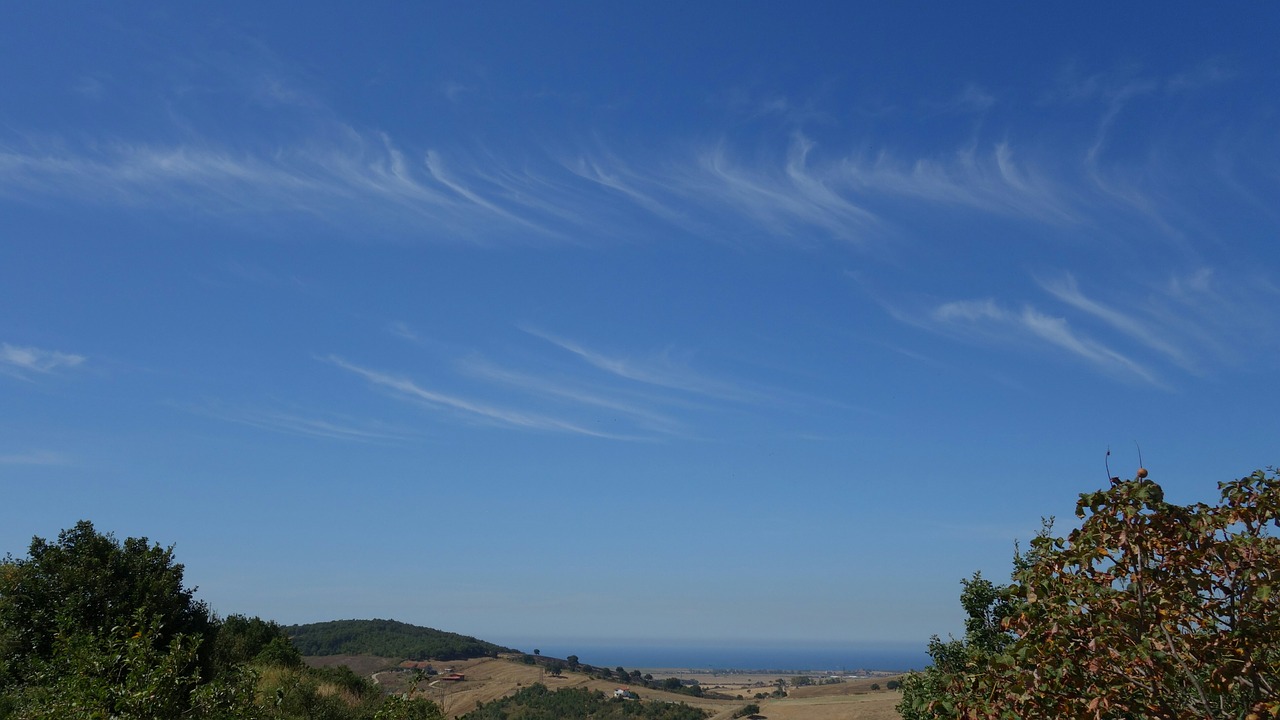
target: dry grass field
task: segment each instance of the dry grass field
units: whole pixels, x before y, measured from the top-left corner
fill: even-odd
[[[754,693],[771,691],[778,675],[720,674],[712,676],[676,670],[649,669],[655,677],[679,677],[696,678],[706,691],[733,696],[742,694],[743,700],[716,700],[641,688],[633,688],[642,699],[685,703],[708,711],[714,720],[727,720],[748,702],[759,704],[761,714],[772,720],[893,720],[899,717],[894,708],[900,697],[898,692],[870,690],[873,681],[883,687],[889,678],[881,677],[850,680],[842,683],[793,689],[789,697],[754,700]],[[541,683],[553,689],[573,687],[586,688],[611,693],[621,685],[615,682],[593,679],[583,674],[566,672],[563,677],[547,676],[541,668],[509,659],[480,658],[471,660],[433,663],[436,671],[464,673],[467,679],[457,682],[428,678],[418,684],[415,695],[425,696],[439,703],[450,717],[457,717],[475,709],[478,703],[489,703],[535,683]],[[306,657],[307,663],[316,666],[346,665],[359,674],[374,677],[385,690],[402,692],[408,689],[414,674],[394,670],[397,660],[367,656]]]

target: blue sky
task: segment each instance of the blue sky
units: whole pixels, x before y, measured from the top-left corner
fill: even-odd
[[[1142,459],[1176,501],[1212,500],[1215,484],[1276,462],[1280,285],[1280,50],[1276,7],[1149,3],[1109,6],[697,3],[313,4],[306,14],[282,5],[33,4],[12,8],[0,45],[0,435],[0,548],[13,553],[86,517],[103,529],[171,544],[212,607],[293,622],[385,616],[508,642],[612,641],[917,643],[961,628],[957,582],[975,570],[1005,578],[1015,539],[1029,539],[1047,514],[1070,520],[1076,494],[1102,486],[1107,447],[1116,474],[1132,474]]]

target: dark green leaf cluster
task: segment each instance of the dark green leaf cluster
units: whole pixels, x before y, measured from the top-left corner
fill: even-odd
[[[233,614],[220,621],[215,637],[213,650],[215,662],[223,668],[245,663],[252,663],[273,666],[297,667],[301,665],[301,655],[290,641],[282,626],[273,621],[266,621],[260,618]]]
[[[390,620],[343,620],[288,626],[285,630],[296,648],[305,656],[344,655],[362,654],[418,660],[457,660],[489,656],[516,651],[471,637]]]
[[[119,544],[111,534],[99,534],[89,521],[81,521],[74,528],[62,531],[55,543],[34,537],[25,559],[4,558],[0,589],[0,686],[15,683],[53,657],[59,639],[89,636],[104,639],[147,625],[154,628],[153,645],[158,651],[182,636],[206,636],[214,629],[208,607],[193,598],[194,590],[183,587],[183,565],[174,562],[172,549],[150,544],[146,538],[130,538]],[[208,671],[210,657],[200,651],[192,661]]]
[[[704,720],[708,714],[703,710],[681,703],[624,700],[607,696],[603,692],[576,688],[569,688],[552,691],[542,684],[534,684],[511,696],[495,701],[462,716],[461,720]]]
[[[305,667],[281,625],[236,614],[220,621],[183,584],[183,566],[173,561],[173,552],[138,537],[119,542],[84,520],[52,542],[33,538],[27,558],[0,560],[0,720],[297,720],[444,720],[439,707],[430,701],[384,697],[373,683],[345,668],[316,670]]]

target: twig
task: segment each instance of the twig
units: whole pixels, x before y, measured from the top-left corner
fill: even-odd
[[[1210,704],[1206,696],[1203,688],[1199,680],[1182,659],[1181,655],[1175,647],[1173,640],[1164,624],[1158,623],[1163,633],[1168,644],[1170,653],[1175,659],[1182,670],[1184,675],[1190,680],[1200,699],[1205,712],[1209,712]]]

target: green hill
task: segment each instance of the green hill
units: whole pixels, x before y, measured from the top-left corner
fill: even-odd
[[[499,653],[517,651],[467,636],[390,620],[376,619],[372,620],[343,620],[288,626],[284,628],[296,648],[304,655],[311,656],[361,654],[405,658],[413,660],[456,660],[495,655]]]

